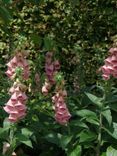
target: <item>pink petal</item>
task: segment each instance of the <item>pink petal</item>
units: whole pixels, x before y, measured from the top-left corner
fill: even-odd
[[[42,89],[42,93],[45,95],[49,94],[48,93],[48,90],[45,85],[44,87],[43,85]]]
[[[27,97],[25,93],[23,92],[24,93],[20,92],[22,93],[18,94],[17,98],[19,98],[17,99],[23,101],[27,100]]]
[[[11,97],[12,102],[15,102],[13,103],[17,102],[17,96],[16,91]]]
[[[110,78],[110,76],[105,74],[102,75],[102,76],[104,80],[109,80]]]

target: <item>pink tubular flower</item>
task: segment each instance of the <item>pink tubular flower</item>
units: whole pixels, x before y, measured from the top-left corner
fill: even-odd
[[[59,92],[55,94],[52,98],[52,102],[54,103],[55,117],[56,121],[63,125],[67,124],[71,116],[71,114],[69,112],[67,107],[65,103],[64,96],[64,90],[62,95],[60,92]],[[65,95],[66,97],[66,92]]]
[[[68,122],[71,116],[67,107],[64,99],[67,95],[67,94],[66,90],[62,90],[61,88],[64,84],[62,79],[58,86],[57,87],[57,83],[55,79],[55,75],[57,74],[59,69],[60,69],[60,64],[58,60],[52,61],[52,58],[53,54],[49,52],[46,55],[45,69],[46,75],[47,80],[46,81],[43,87],[42,88],[42,92],[44,95],[48,95],[48,93],[51,87],[54,85],[56,86],[55,91],[56,89],[56,93],[52,98],[53,105],[55,113],[55,120],[59,123],[63,125],[66,125]]]
[[[58,60],[55,60],[53,63],[52,60],[53,53],[49,52],[47,52],[45,60],[46,60],[45,65],[45,70],[46,74],[47,82],[45,82],[44,86],[42,88],[42,93],[45,95],[47,95],[49,90],[51,87],[48,88],[46,84],[46,83],[50,84],[48,85],[51,86],[55,84],[56,82],[55,83],[55,78],[54,78],[56,73],[60,68],[60,64]]]
[[[42,92],[44,95],[48,95],[48,93],[51,87],[51,84],[50,83],[46,81],[43,87],[42,88]]]
[[[60,64],[58,60],[56,60],[52,63],[54,64],[54,70],[57,71],[60,69]]]
[[[9,116],[8,120],[11,122],[16,122],[23,118],[24,116],[25,118],[26,112],[26,106],[25,106],[27,99],[27,97],[24,92],[23,93],[20,89],[18,90],[19,89],[16,90],[14,89],[13,93],[9,101],[7,102],[5,108],[4,106],[4,110],[9,114]]]
[[[116,47],[114,48],[110,48],[109,53],[113,55],[113,54],[116,55],[117,55],[117,48]]]
[[[25,93],[26,91],[26,86],[24,84],[20,83],[19,79],[17,79],[16,82],[15,81],[13,85],[9,90],[10,95],[11,93],[11,97],[3,109],[9,114],[8,120],[13,123],[17,122],[21,119],[25,117],[26,113],[26,105],[27,97]],[[28,80],[30,72],[29,70],[29,66],[27,61],[25,57],[26,55],[25,53],[21,52],[17,52],[15,56],[11,59],[9,63],[7,63],[8,70],[6,72],[7,76],[11,79],[14,79],[17,73],[16,74],[16,70],[18,67],[22,68],[22,74],[21,72],[22,79],[26,80],[27,78]]]
[[[117,48],[112,48],[109,50],[110,56],[107,58],[106,58],[104,62],[105,62],[105,66],[104,64],[100,69],[102,72],[102,76],[104,80],[109,80],[111,75],[112,76],[115,78],[117,78]]]
[[[52,58],[53,54],[50,52],[49,51],[46,55],[46,60],[45,67],[46,75],[48,79],[48,80],[52,85],[55,84],[54,76],[56,72],[60,69],[60,64],[58,60],[56,60],[53,62],[52,63]]]
[[[15,56],[10,60],[11,61],[7,63],[8,70],[6,71],[6,75],[11,79],[13,79],[15,74],[16,69],[17,67],[21,67],[23,70],[22,76],[24,80],[25,78],[25,80],[29,78],[30,71],[29,70],[29,66],[27,60],[26,60],[21,52],[19,52],[15,55],[17,56]]]
[[[14,82],[13,87],[10,88],[9,92],[12,94],[11,97],[8,102],[7,102],[5,107],[3,108],[9,115],[8,119],[9,121],[14,123],[25,117],[26,113],[26,105],[27,97],[25,93],[25,87],[24,85],[20,83]]]

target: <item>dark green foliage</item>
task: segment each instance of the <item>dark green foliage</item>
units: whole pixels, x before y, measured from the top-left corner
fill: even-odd
[[[2,143],[6,141],[13,145],[12,146],[10,153],[15,149],[18,155],[53,156],[51,155],[60,156],[104,156],[117,155],[117,120],[116,115],[117,111],[116,80],[115,80],[109,84],[103,82],[97,71],[102,64],[104,59],[107,55],[109,48],[117,44],[117,0],[81,0],[65,0],[67,1],[60,0],[56,1],[52,0],[18,0],[14,1],[8,0],[1,0],[0,3],[0,79],[0,148],[0,155],[2,152]],[[11,85],[4,72],[6,71],[6,64],[14,53],[14,51],[19,49],[28,50],[29,54],[28,58],[30,63],[31,71],[31,78],[26,82],[29,88],[28,91],[29,100],[27,105],[28,109],[26,118],[13,127],[13,125],[8,125],[5,119],[8,115],[3,111],[3,107],[9,98],[8,89]],[[68,125],[62,126],[55,122],[50,95],[46,97],[41,94],[41,88],[44,81],[44,71],[45,55],[47,51],[54,51],[54,57],[60,60],[61,66],[61,75],[64,76],[68,95],[67,103],[72,116]],[[40,76],[40,84],[36,85],[34,76],[38,72]],[[13,128],[14,132],[12,138],[9,130]]]

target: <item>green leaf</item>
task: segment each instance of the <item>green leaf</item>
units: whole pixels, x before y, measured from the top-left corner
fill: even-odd
[[[82,149],[80,145],[77,145],[74,149],[70,154],[68,152],[68,156],[81,156]]]
[[[105,117],[109,124],[109,127],[112,123],[112,118],[111,111],[109,107],[106,107],[104,111],[102,111],[102,115]]]
[[[111,103],[117,102],[117,95],[114,95],[110,97],[107,102],[108,104]]]
[[[87,118],[86,117],[86,121],[92,124],[99,126],[99,122],[97,118],[96,116],[96,118],[92,116],[91,116]]]
[[[109,128],[103,127],[104,130],[111,136],[115,139],[117,139],[117,123],[113,122],[113,125]]]
[[[88,142],[92,141],[96,139],[96,137],[95,133],[88,131],[83,131],[79,134],[78,135],[80,138],[79,142],[81,143],[82,142]]]
[[[4,23],[5,24],[9,24],[11,17],[10,13],[5,7],[1,6],[0,7],[0,16],[2,20]]]
[[[12,2],[12,0],[3,0],[3,3],[8,4]]]
[[[91,101],[93,103],[99,107],[103,107],[101,106],[103,105],[101,101],[102,101],[102,98],[96,97],[95,95],[85,92],[85,93],[87,96]]]
[[[32,148],[33,148],[32,145],[32,143],[29,138],[22,134],[17,134],[16,137],[18,142],[22,143]]]
[[[57,145],[59,145],[59,141],[58,137],[56,133],[49,133],[49,134],[45,136],[45,139],[48,141]]]
[[[86,121],[90,123],[95,125],[99,125],[99,123],[96,113],[92,111],[85,109],[77,111],[76,110],[76,115],[78,115],[84,118],[86,118]]]
[[[106,156],[117,156],[117,150],[110,146],[110,147],[107,148]]]
[[[60,147],[61,145],[62,149],[65,149],[68,144],[71,140],[73,136],[66,136],[62,135],[60,139]]]
[[[32,41],[34,44],[39,46],[40,47],[42,43],[42,39],[39,35],[35,34],[31,34],[33,35],[30,35],[30,37]]]
[[[45,37],[44,40],[44,49],[48,50],[46,51],[53,50],[54,46],[54,44],[53,40],[49,37]]]
[[[1,139],[5,139],[9,136],[8,135],[9,128],[0,128],[0,137]]]
[[[82,117],[86,117],[93,116],[96,118],[96,113],[87,109],[83,109],[83,110],[76,111],[76,115],[78,115]]]
[[[103,152],[101,156],[106,156],[106,155],[105,151],[104,154]]]
[[[8,128],[9,129],[10,128],[12,124],[8,121],[8,117],[7,119],[6,117],[3,123],[3,128]]]
[[[65,149],[68,144],[71,140],[73,136],[65,136],[59,133],[55,134],[57,133],[51,133],[45,136],[45,137],[48,141],[57,145],[60,147],[62,147],[62,149]]]
[[[75,120],[74,120],[70,122],[70,125],[74,127],[80,127],[88,129],[88,126],[83,122]]]
[[[30,129],[25,128],[22,128],[21,132],[23,132],[21,133],[27,137],[29,137],[34,133],[29,130]]]

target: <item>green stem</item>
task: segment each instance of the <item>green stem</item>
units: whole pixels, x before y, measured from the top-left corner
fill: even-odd
[[[72,134],[71,133],[70,127],[68,122],[67,126],[68,130],[68,135]]]
[[[15,149],[13,141],[14,137],[15,127],[15,125],[11,125],[10,131],[9,140],[10,147],[6,153],[5,155],[7,156],[11,156]]]
[[[100,150],[101,146],[102,134],[101,135],[102,129],[102,112],[100,112],[99,121],[99,128],[98,135],[98,139],[97,152],[96,156],[100,156]]]

